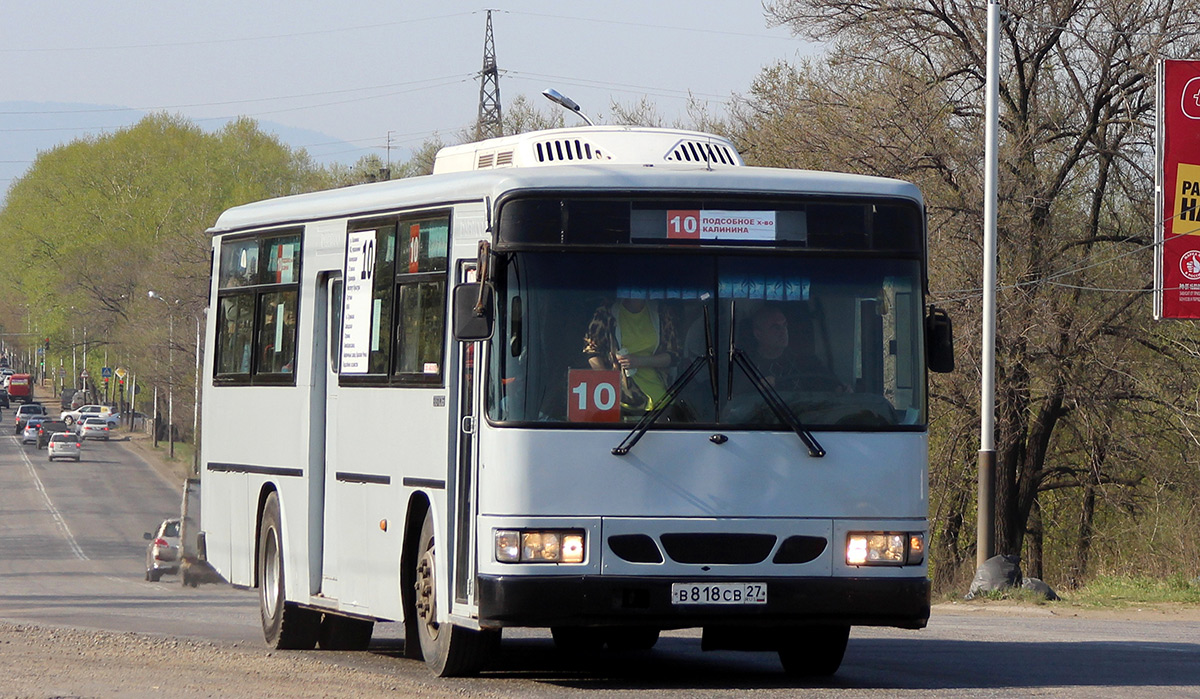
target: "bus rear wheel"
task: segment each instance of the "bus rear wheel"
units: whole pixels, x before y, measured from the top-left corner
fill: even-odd
[[[436,575],[438,550],[434,535],[432,514],[426,513],[419,538],[414,581],[417,636],[425,663],[434,675],[440,677],[470,676],[478,673],[498,645],[500,633],[492,630],[477,631],[448,623],[439,623],[437,618],[440,601],[437,594]]]
[[[781,642],[778,652],[781,663],[786,673],[794,677],[806,677],[829,676],[835,674],[840,666],[847,646],[850,626],[814,626],[793,628],[789,637]]]
[[[311,650],[316,646],[322,614],[286,601],[281,519],[278,495],[273,491],[267,496],[260,522],[258,557],[260,600],[260,613],[264,635],[267,644],[276,649]]]

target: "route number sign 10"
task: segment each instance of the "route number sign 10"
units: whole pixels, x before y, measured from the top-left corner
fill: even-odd
[[[568,420],[575,422],[618,422],[620,418],[620,373],[615,370],[586,370],[572,369],[568,375]]]

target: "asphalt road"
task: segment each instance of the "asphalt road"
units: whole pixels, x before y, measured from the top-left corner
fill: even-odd
[[[802,683],[784,677],[772,653],[700,652],[697,632],[668,632],[652,652],[580,658],[559,653],[544,631],[509,631],[494,667],[478,679],[432,680],[419,663],[402,658],[403,639],[397,624],[379,624],[370,653],[314,652],[294,654],[328,667],[385,677],[400,695],[451,693],[490,696],[555,696],[602,691],[622,695],[685,697],[708,696],[894,696],[901,693],[928,696],[1200,696],[1200,614],[1080,614],[1067,607],[1010,608],[993,605],[937,605],[927,630],[854,629],[841,672],[831,679]],[[144,533],[179,510],[180,489],[119,443],[87,443],[83,462],[47,462],[45,452],[0,435],[0,621],[186,638],[259,655],[265,660],[280,656],[262,647],[255,593],[217,584],[183,588],[177,576],[164,576],[159,584],[144,581]],[[236,685],[224,693],[216,683],[214,693],[237,695]],[[330,684],[329,696],[339,696],[338,686]],[[220,667],[212,668],[214,681],[219,682]]]

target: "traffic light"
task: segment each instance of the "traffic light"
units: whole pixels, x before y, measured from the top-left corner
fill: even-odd
[[[47,353],[50,349],[50,341],[48,337],[44,339],[44,349]]]

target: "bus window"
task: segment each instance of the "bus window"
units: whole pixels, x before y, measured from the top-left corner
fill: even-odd
[[[330,365],[334,373],[340,373],[342,330],[343,292],[343,281],[339,278],[330,281],[330,297],[328,338],[329,356]]]
[[[293,381],[296,347],[296,315],[300,274],[301,236],[299,232],[282,233],[274,231],[254,237],[224,241],[221,245],[219,271],[217,348],[214,377],[220,383],[253,383],[256,376],[264,376],[266,384]]]
[[[397,286],[399,316],[398,320],[396,374],[418,374],[428,376],[440,376],[442,372],[444,321],[444,281],[403,284]]]
[[[248,295],[237,295],[221,299],[219,306],[218,330],[217,375],[249,374],[253,333],[253,297]]]
[[[297,283],[299,279],[297,274],[299,267],[300,235],[295,235],[265,240],[266,262],[264,283],[270,284],[281,283],[286,284]]]
[[[249,286],[258,283],[258,255],[259,241],[255,239],[243,239],[224,243],[221,249],[221,263],[219,277],[219,284],[220,288]]]
[[[394,372],[403,382],[424,383],[441,382],[443,374],[446,272],[449,234],[449,217],[441,216],[432,219],[401,221],[398,238],[398,257],[401,261],[396,268],[397,327]]]
[[[295,291],[262,293],[260,301],[261,305],[259,316],[261,320],[258,330],[258,346],[262,349],[257,372],[261,374],[276,373],[290,373],[294,371],[296,329],[296,305],[297,295]]]

